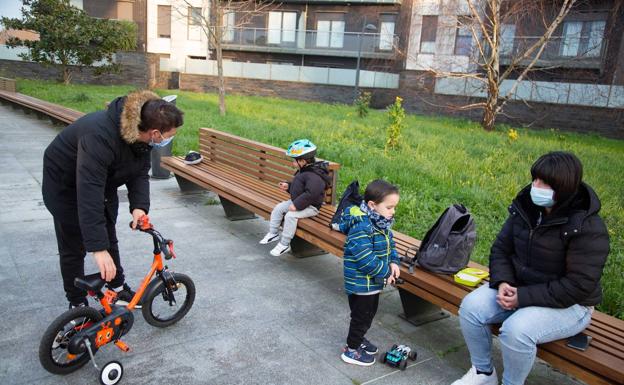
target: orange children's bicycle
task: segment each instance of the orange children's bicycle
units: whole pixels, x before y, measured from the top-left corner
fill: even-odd
[[[150,269],[130,303],[126,305],[116,305],[116,292],[111,290],[101,291],[106,282],[101,279],[99,273],[87,276],[83,279],[75,278],[75,285],[88,291],[89,295],[97,298],[102,306],[101,311],[91,307],[79,307],[68,310],[56,319],[45,332],[41,340],[39,351],[40,362],[47,371],[56,374],[66,374],[76,371],[91,360],[96,370],[100,370],[100,383],[107,385],[117,384],[123,376],[123,367],[119,361],[111,361],[100,369],[95,362],[94,355],[101,347],[112,342],[125,353],[129,348],[120,338],[130,331],[134,320],[133,311],[138,303],[142,302],[142,315],[149,324],[156,327],[167,327],[182,319],[192,307],[195,296],[195,287],[191,278],[186,275],[169,271],[163,264],[162,255],[167,260],[175,257],[173,241],[166,239],[153,227],[146,215],[138,221],[137,229],[153,236],[154,253],[153,262]]]

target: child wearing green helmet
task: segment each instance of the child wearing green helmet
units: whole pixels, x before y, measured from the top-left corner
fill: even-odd
[[[327,167],[327,162],[317,162],[315,158],[317,148],[310,140],[302,139],[291,143],[285,154],[293,159],[293,164],[297,169],[292,182],[279,182],[278,187],[290,194],[291,199],[281,202],[274,207],[271,214],[269,231],[259,243],[266,244],[280,240],[270,252],[271,256],[278,256],[291,251],[290,243],[294,236],[296,231],[298,219],[310,217],[317,215],[324,200],[325,190],[332,184]],[[283,220],[283,226],[281,238],[279,232],[279,227]]]

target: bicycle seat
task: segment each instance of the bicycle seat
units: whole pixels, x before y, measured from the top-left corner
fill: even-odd
[[[83,278],[75,278],[74,285],[79,288],[89,291],[99,292],[105,284],[106,282],[101,278],[100,273],[96,273],[88,275]]]

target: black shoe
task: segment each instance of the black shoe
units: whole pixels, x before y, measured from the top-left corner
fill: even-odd
[[[69,303],[69,309],[71,309],[79,307],[84,307],[88,306],[88,301],[86,298],[82,298],[84,299],[72,302]]]
[[[376,354],[378,351],[378,347],[373,344],[365,338],[364,338],[361,345],[361,348],[369,354],[372,355]]]
[[[117,292],[117,302],[115,302],[119,305],[126,305],[130,303],[135,295],[135,293],[128,285],[124,283],[121,291]],[[139,308],[141,308],[140,303],[140,302],[134,307]]]

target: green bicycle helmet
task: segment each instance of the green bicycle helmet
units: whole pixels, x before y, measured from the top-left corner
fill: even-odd
[[[314,157],[316,153],[317,148],[312,142],[307,139],[301,139],[295,141],[291,143],[286,151],[286,155],[292,158],[296,159],[305,158],[305,159]]]

